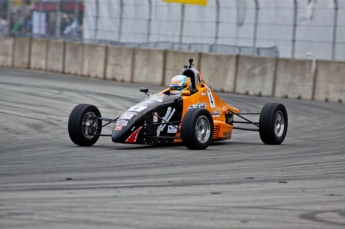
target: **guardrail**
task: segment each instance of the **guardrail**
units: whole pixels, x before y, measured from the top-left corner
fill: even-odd
[[[202,74],[205,80],[213,90],[259,96],[267,96],[325,101],[342,102],[345,98],[345,62],[339,62],[297,59],[289,59],[273,57],[251,56],[188,51],[118,46],[100,44],[84,43],[72,41],[37,39],[33,38],[0,38],[0,66],[33,69],[86,76],[96,78],[127,82],[162,85],[169,86],[170,79],[181,72],[181,68],[191,56],[194,60],[195,66]]]

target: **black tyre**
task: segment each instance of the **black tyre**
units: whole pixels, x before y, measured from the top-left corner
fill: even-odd
[[[93,117],[101,117],[100,112],[96,106],[85,104],[78,104],[72,111],[69,117],[68,126],[68,130],[70,138],[75,145],[84,146],[90,146],[96,143],[99,138],[98,134],[100,134],[102,129],[102,121]]]
[[[263,143],[268,144],[272,144],[274,145],[281,144],[284,140],[287,133],[288,125],[288,117],[286,109],[283,104],[273,103],[266,103],[262,109],[260,114],[259,125],[259,129],[260,137]]]
[[[208,111],[204,109],[195,108],[187,111],[182,121],[181,128],[181,135],[183,143],[187,148],[192,149],[206,149],[210,144],[212,140],[214,127],[213,120],[211,115]]]

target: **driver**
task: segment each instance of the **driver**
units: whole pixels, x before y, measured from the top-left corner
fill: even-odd
[[[177,75],[173,77],[170,84],[170,95],[190,95],[191,83],[191,78],[183,75]]]

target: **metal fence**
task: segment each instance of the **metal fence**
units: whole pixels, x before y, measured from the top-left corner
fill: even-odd
[[[345,0],[287,0],[283,1],[261,0],[208,0],[208,6],[189,5],[163,2],[162,0],[36,0],[0,0],[0,35],[11,36],[27,36],[77,40],[117,45],[169,49],[255,55],[334,60],[345,60]]]

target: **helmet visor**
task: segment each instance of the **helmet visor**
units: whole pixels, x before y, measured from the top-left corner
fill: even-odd
[[[174,84],[172,85],[170,85],[170,90],[176,91],[174,90],[176,90],[180,91],[184,89],[182,85]]]

